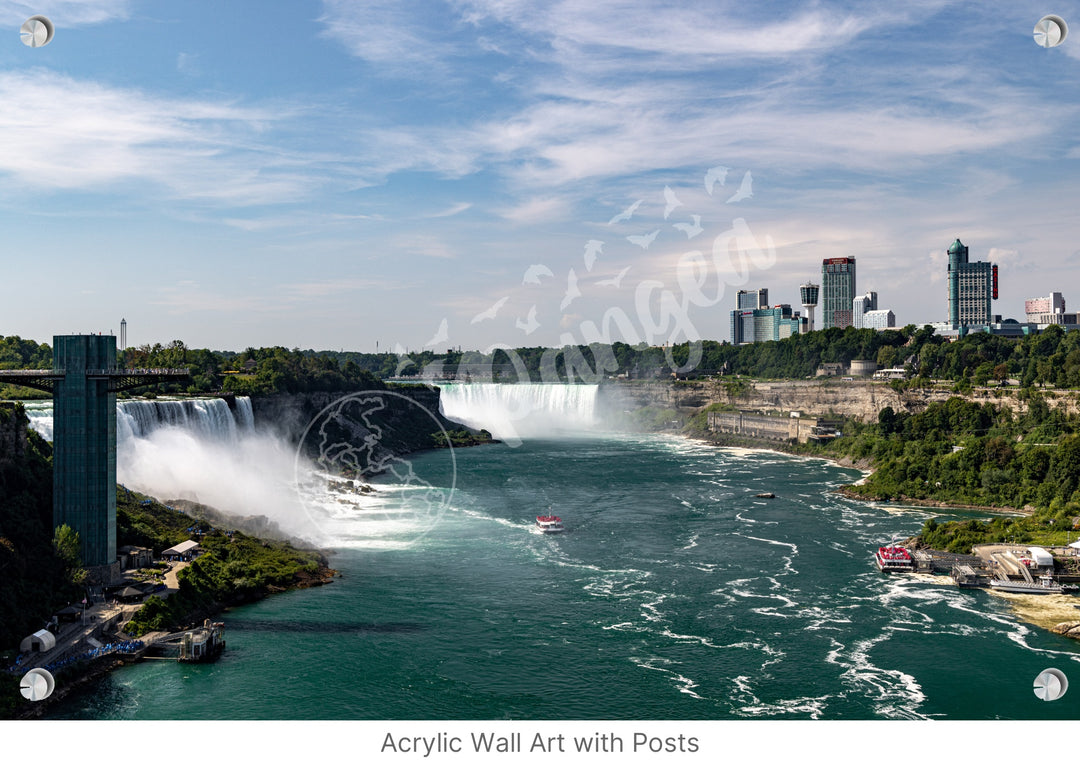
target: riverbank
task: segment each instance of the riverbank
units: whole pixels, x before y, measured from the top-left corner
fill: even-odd
[[[742,449],[751,448],[829,461],[845,467],[857,469],[864,474],[863,478],[851,485],[840,486],[834,491],[847,498],[877,505],[975,511],[990,515],[1029,516],[1036,510],[1031,507],[1021,509],[913,498],[902,496],[886,500],[869,496],[854,489],[874,473],[871,461],[829,456],[804,449],[795,448],[790,444],[765,440],[697,433],[688,436],[716,447]],[[1007,601],[1016,617],[1026,623],[1067,638],[1080,640],[1080,596],[1071,594],[1051,595],[1023,595],[1004,593],[993,590],[984,590],[989,594]],[[912,536],[904,544],[917,549],[919,536]],[[940,576],[934,576],[936,583],[953,583]]]
[[[279,579],[260,588],[216,599],[206,599],[199,605],[188,610],[186,614],[167,625],[156,628],[160,632],[176,633],[189,629],[232,609],[258,602],[272,595],[330,584],[340,573],[330,566],[326,556],[320,552],[314,552],[318,558],[314,568],[309,567],[296,570],[290,579]],[[19,695],[9,719],[34,719],[42,717],[70,699],[94,688],[101,679],[114,670],[137,662],[137,658],[124,658],[114,653],[100,655],[87,660],[76,660],[56,672],[56,688],[50,697],[42,701],[30,702]],[[97,640],[103,648],[113,644],[131,643],[135,636],[122,632],[114,632],[111,637],[97,635]],[[142,607],[162,604],[151,601],[162,601],[178,593],[180,589],[167,587],[162,596],[150,598]]]

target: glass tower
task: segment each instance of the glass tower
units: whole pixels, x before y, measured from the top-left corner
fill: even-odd
[[[853,300],[855,296],[856,271],[855,256],[823,259],[822,268],[822,280],[820,292],[823,321],[823,328],[836,327],[844,328],[852,324]]]
[[[954,330],[964,326],[984,326],[992,323],[991,308],[991,299],[997,297],[996,278],[997,266],[987,262],[968,262],[968,249],[957,238],[948,249],[948,287],[949,327]]]

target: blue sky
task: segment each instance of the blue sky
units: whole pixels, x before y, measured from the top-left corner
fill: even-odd
[[[768,287],[771,301],[797,303],[799,283],[819,279],[823,257],[856,255],[859,293],[874,289],[902,323],[940,321],[946,317],[945,248],[959,236],[973,258],[1001,265],[1000,315],[1021,318],[1024,298],[1061,290],[1071,310],[1080,309],[1077,263],[1080,258],[1080,1],[1035,10],[1016,2],[648,2],[633,0],[455,0],[427,2],[65,0],[0,2],[0,134],[0,225],[6,237],[0,332],[49,342],[53,333],[115,331],[126,317],[129,345],[181,339],[194,348],[240,349],[249,345],[369,351],[586,344],[595,332],[650,343],[724,337],[737,289]],[[1076,21],[1074,33],[1057,49],[1041,49],[1031,31],[1044,12]],[[32,14],[46,14],[57,28],[53,42],[37,50],[21,45],[18,26]]]

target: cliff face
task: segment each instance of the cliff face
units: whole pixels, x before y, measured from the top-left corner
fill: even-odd
[[[691,414],[713,403],[723,403],[744,411],[797,411],[816,416],[834,414],[854,417],[863,421],[876,421],[879,412],[887,406],[895,411],[920,412],[933,403],[940,403],[958,395],[945,389],[923,389],[898,392],[885,383],[866,380],[847,382],[840,380],[805,380],[781,382],[752,382],[740,391],[729,393],[724,383],[711,381],[639,383],[608,382],[601,386],[599,403],[604,414],[612,418],[645,407],[670,408],[685,414]],[[995,391],[978,389],[966,399],[1010,407],[1015,411],[1023,411],[1023,404],[1008,390],[994,396]],[[1063,394],[1047,399],[1051,405],[1068,401],[1067,396]]]
[[[358,394],[348,392],[315,392],[298,394],[278,394],[267,396],[254,396],[251,400],[253,414],[257,428],[271,426],[283,432],[290,441],[297,441],[321,412],[333,403],[349,396]],[[447,425],[439,413],[439,393],[436,387],[420,386],[403,391],[387,390],[393,394],[399,393],[424,407]]]
[[[28,426],[26,414],[21,404],[13,403],[0,403],[0,463],[13,462],[17,459],[25,457],[28,449],[28,439],[27,434]]]
[[[305,455],[312,459],[320,459],[342,470],[364,469],[365,461],[377,460],[445,446],[443,431],[451,433],[463,427],[444,419],[439,412],[439,391],[435,387],[420,385],[392,389],[342,393],[311,393],[251,398],[256,429],[273,427],[290,443],[302,445]],[[356,401],[341,401],[349,397]]]

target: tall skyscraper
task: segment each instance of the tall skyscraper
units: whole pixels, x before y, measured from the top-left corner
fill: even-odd
[[[962,326],[982,326],[992,323],[991,300],[998,298],[998,266],[987,262],[968,262],[968,249],[957,238],[948,250],[948,286],[949,328],[956,329]]]
[[[864,318],[866,313],[877,309],[877,294],[874,290],[854,298],[852,306],[852,325],[856,328],[870,327],[865,323]]]
[[[823,259],[822,268],[821,298],[823,314],[823,328],[836,327],[846,327],[852,324],[852,306],[855,295],[856,273],[855,256]]]

